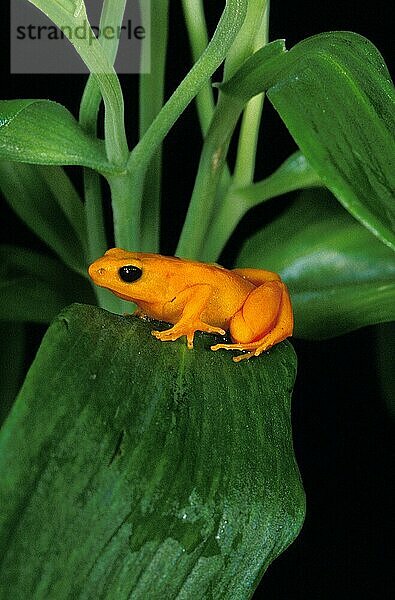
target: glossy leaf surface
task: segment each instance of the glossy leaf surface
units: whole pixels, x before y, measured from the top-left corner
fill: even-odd
[[[221,87],[224,92],[247,100],[264,90],[312,167],[321,179],[350,213],[387,245],[395,249],[395,97],[394,88],[382,57],[375,47],[364,37],[348,32],[330,32],[311,37],[269,62],[261,60],[259,52],[251,57],[231,80]]]
[[[57,165],[81,165],[98,170],[106,170],[111,168],[106,159],[104,143],[87,135],[67,109],[58,103],[47,100],[1,100],[0,105],[0,159],[38,164]]]
[[[370,324],[394,320],[395,316],[395,262],[393,252],[378,240],[338,205],[332,195],[323,190],[312,190],[305,192],[274,221],[252,237],[245,243],[237,262],[237,266],[264,268],[279,272],[289,287],[295,312],[295,336],[311,338],[327,338]]]
[[[287,341],[257,359],[233,364],[230,353],[210,351],[215,336],[197,335],[194,350],[188,350],[184,340],[170,343],[158,342],[150,332],[158,324],[117,316],[90,306],[74,305],[61,314],[50,327],[12,412],[0,434],[1,528],[1,592],[19,597],[148,599],[195,598],[249,598],[264,569],[297,535],[304,517],[304,496],[292,448],[290,416],[290,396],[295,376],[295,354]]]

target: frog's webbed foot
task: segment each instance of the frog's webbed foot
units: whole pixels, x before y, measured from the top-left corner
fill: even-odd
[[[225,335],[226,332],[223,329],[209,325],[200,320],[193,323],[189,321],[186,323],[179,322],[170,329],[163,331],[153,331],[151,332],[153,336],[162,341],[174,341],[183,336],[187,336],[187,345],[189,349],[193,348],[194,335],[196,331],[201,331],[209,333],[216,333],[220,335]]]
[[[259,355],[263,350],[260,352],[256,353],[256,344],[241,344],[233,343],[235,344],[229,343],[231,344],[218,344],[211,346],[211,350],[216,351],[220,349],[231,350],[239,350],[243,351],[248,350],[253,350],[255,351],[245,352],[242,354],[233,357],[233,362],[239,362],[243,360],[251,358],[251,357]]]

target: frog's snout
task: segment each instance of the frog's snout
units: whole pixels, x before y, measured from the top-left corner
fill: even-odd
[[[106,268],[102,265],[100,260],[93,262],[89,267],[88,270],[89,275],[91,278],[95,283],[99,283],[103,279],[107,272]]]

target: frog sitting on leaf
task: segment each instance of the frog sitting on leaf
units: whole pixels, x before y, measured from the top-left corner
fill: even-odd
[[[109,250],[89,267],[89,275],[96,284],[108,289],[121,298],[135,303],[139,307],[135,314],[173,323],[173,327],[165,331],[152,331],[153,336],[162,341],[173,341],[183,336],[187,337],[188,348],[193,348],[194,333],[200,331],[224,335],[228,329],[233,343],[221,343],[210,347],[215,351],[221,349],[247,351],[233,358],[235,362],[258,355],[291,335],[293,330],[293,314],[288,290],[277,274],[269,271],[248,268],[228,270],[218,265],[148,253],[130,252],[117,248]]]

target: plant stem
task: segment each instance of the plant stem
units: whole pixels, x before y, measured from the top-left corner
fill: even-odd
[[[112,64],[108,59],[101,44],[94,35],[87,16],[85,3],[81,0],[78,4],[78,10],[73,2],[62,2],[50,0],[28,0],[43,12],[64,32],[91,73],[95,78],[100,89],[105,103],[105,137],[107,156],[110,162],[119,167],[123,166],[127,160],[128,150],[124,125],[124,107],[122,91],[117,75]],[[110,12],[125,0],[109,0],[107,5]],[[84,27],[87,35],[81,36],[71,34],[78,27]]]
[[[201,259],[205,261],[213,261],[217,260],[226,243],[242,218],[250,209],[271,199],[293,191],[313,187],[322,187],[323,183],[300,152],[296,152],[292,155],[269,177],[257,183],[238,188],[232,188],[226,196],[224,201],[214,215],[202,252]]]
[[[84,169],[85,210],[88,227],[89,262],[91,262],[104,254],[108,247],[105,230],[101,200],[101,184],[99,175],[95,172],[88,169]],[[95,285],[93,286],[97,301],[99,306],[115,313],[121,312],[122,308],[120,299],[104,289]]]
[[[196,62],[205,50],[208,44],[208,37],[204,11],[202,0],[182,0],[184,15],[189,37],[192,53],[193,60]],[[210,78],[207,82],[196,96],[196,101],[198,116],[203,137],[206,135],[214,113],[215,107],[214,97]],[[231,178],[227,165],[225,165],[223,171],[217,194],[220,198],[226,194],[230,184]]]
[[[102,255],[108,247],[105,231],[105,227],[101,201],[101,185],[100,178],[96,172],[88,169],[84,169],[84,181],[85,203],[86,220],[89,225],[88,230],[89,261],[93,261]]]
[[[105,253],[108,247],[102,204],[102,197],[100,175],[92,170],[84,169],[84,185],[85,207],[88,241],[88,257],[89,263]],[[97,121],[102,98],[102,94],[95,77],[91,74],[88,79],[80,105],[80,124],[90,135],[97,137]],[[100,23],[100,30],[103,31],[104,26],[111,24],[114,28],[122,23],[125,8],[126,0],[104,0]],[[112,312],[121,312],[123,307],[121,300],[102,288],[94,286],[95,293],[100,306]],[[110,64],[114,63],[116,57],[119,41],[115,35],[114,39],[99,38]]]
[[[142,48],[141,64],[145,64],[146,55],[150,52],[151,68],[150,73],[141,73],[140,78],[139,101],[139,130],[141,139],[161,109],[164,101],[165,67],[168,36],[168,22],[169,0],[151,0],[151,34],[150,38],[154,47],[153,53],[150,47],[144,44]],[[148,168],[145,179],[142,205],[142,209],[140,250],[148,252],[158,252],[160,240],[160,212],[162,157],[162,149],[160,145],[153,156]],[[141,6],[143,12],[146,7],[146,3],[142,1]]]
[[[206,24],[203,4],[202,0],[182,0],[184,16],[188,32],[192,53],[193,61],[197,62],[205,50],[208,44],[208,37]],[[201,129],[204,135],[207,133],[214,110],[215,106],[212,88],[209,79],[199,92],[196,97],[197,110]]]
[[[226,211],[233,208],[226,199],[232,192],[232,187],[239,182],[246,184],[252,181],[255,164],[256,145],[262,108],[262,97],[253,100],[244,113],[235,174],[231,186],[226,186],[226,192],[219,195],[221,176],[231,136],[243,106],[242,102],[233,100],[233,106],[229,99],[221,97],[205,141],[191,202],[177,249],[177,254],[186,257],[201,258],[212,252],[207,246],[207,239],[211,226],[211,220],[215,218],[217,197],[221,219],[226,218]],[[261,0],[251,0],[248,5],[247,15],[242,27],[230,50],[225,63],[225,80],[233,75],[246,59],[267,41],[267,4]],[[237,207],[232,212],[233,219],[237,219],[241,207]],[[195,226],[199,222],[199,229]],[[229,218],[230,224],[234,221]]]
[[[129,250],[133,250],[133,238],[140,238],[140,231],[136,223],[128,212],[128,207],[130,196],[130,177],[126,174],[116,176],[112,176],[107,179],[111,190],[115,242],[116,246]]]
[[[262,22],[268,18],[268,0],[249,0],[248,4],[248,8],[244,22],[240,31],[229,51],[227,55],[224,67],[224,81],[229,80],[242,65],[263,43],[259,43],[259,34],[262,33]]]
[[[142,198],[146,171],[153,155],[175,122],[224,59],[244,20],[249,0],[228,0],[225,8],[213,37],[205,51],[164,106],[135,148],[131,152],[127,167],[131,177],[132,200],[129,210],[129,218],[133,224],[133,230],[130,237],[135,248],[140,246],[140,235],[135,233],[141,230],[142,210]]]
[[[244,110],[241,126],[234,174],[233,179],[233,185],[240,186],[247,185],[253,181],[255,166],[257,145],[264,98],[264,94],[259,94],[250,100]],[[255,35],[252,47],[252,52],[256,51],[268,43],[269,10],[269,2],[267,2],[263,10],[263,14],[260,15],[261,19],[260,25]],[[252,17],[257,16],[253,13]]]
[[[221,95],[204,143],[192,197],[177,249],[177,255],[186,258],[192,258],[196,259],[202,256],[204,243],[211,221],[217,192],[224,166],[231,137],[244,105],[238,98]]]
[[[250,100],[243,112],[235,169],[231,184],[222,196],[217,196],[218,200],[216,206],[212,204],[211,215],[212,219],[205,233],[205,244],[201,244],[199,251],[202,259],[207,260],[215,254],[215,259],[217,259],[221,250],[243,214],[247,210],[242,202],[237,202],[237,197],[234,193],[234,188],[247,185],[253,180],[255,165],[257,143],[263,103],[263,96],[262,94]],[[246,19],[226,59],[225,66],[224,79],[226,80],[233,76],[247,58],[257,50],[267,43],[268,33],[268,3],[264,0],[252,0],[249,4]],[[181,244],[181,250],[185,249]]]

